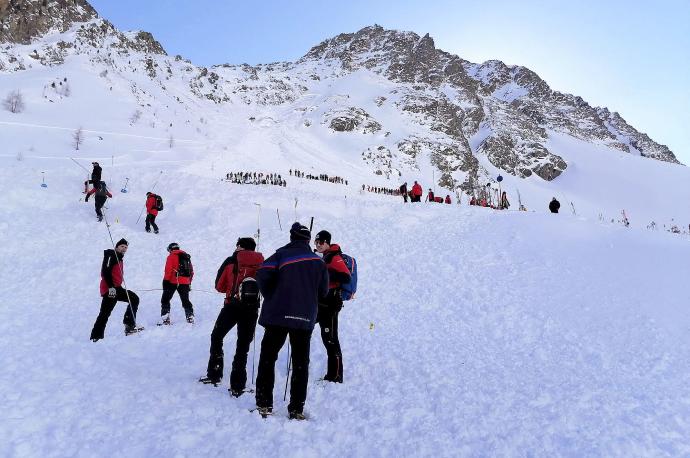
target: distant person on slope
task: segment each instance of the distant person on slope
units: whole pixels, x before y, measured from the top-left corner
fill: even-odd
[[[435,201],[435,197],[434,193],[430,187],[425,201],[427,201],[430,203],[434,203]]]
[[[94,186],[101,181],[102,173],[102,169],[98,163],[99,162],[92,162],[93,168],[91,175],[91,179],[84,182],[85,186],[84,194],[88,193],[89,189],[88,188],[88,184],[93,184]]]
[[[146,208],[147,214],[145,222],[145,228],[146,232],[150,232],[152,226],[155,234],[159,234],[159,229],[155,222],[156,217],[158,214],[157,196],[151,192],[147,192]]]
[[[403,196],[404,202],[405,203],[407,203],[408,199],[408,193],[407,186],[407,182],[406,182],[402,184],[399,189],[402,196]]]
[[[414,184],[411,191],[412,202],[421,202],[421,197],[423,193],[421,185],[416,181],[414,181]]]
[[[297,222],[290,228],[290,243],[280,248],[264,262],[257,274],[257,278],[261,292],[265,298],[260,317],[259,322],[265,329],[261,345],[261,350],[256,383],[256,403],[258,411],[264,418],[272,413],[275,372],[275,364],[280,350],[289,336],[292,351],[291,358],[293,372],[291,378],[290,401],[288,407],[290,419],[304,420],[303,409],[307,393],[309,370],[310,339],[315,325],[319,298],[324,297],[328,291],[328,272],[325,264],[320,257],[313,253],[309,245],[311,234],[308,228]]]
[[[193,305],[189,298],[194,271],[190,255],[180,249],[179,245],[173,242],[169,244],[167,248],[168,254],[164,270],[164,276],[162,285],[163,291],[161,299],[161,324],[166,325],[171,324],[170,317],[170,302],[175,292],[178,292],[184,309],[187,322],[193,324],[194,318]]]
[[[549,205],[549,210],[553,213],[558,213],[559,211],[560,206],[560,202],[554,197],[553,196],[552,200]]]
[[[499,209],[508,209],[510,206],[510,204],[507,198],[507,193],[504,191],[503,191],[501,196],[501,200],[500,204]]]
[[[108,191],[106,183],[100,180],[97,185],[87,193],[85,198],[85,202],[88,202],[89,197],[91,194],[95,194],[95,211],[99,222],[103,220],[103,215],[101,210],[105,204],[107,198],[112,197],[112,194]]]
[[[262,253],[255,251],[256,243],[252,237],[238,238],[234,253],[223,262],[218,270],[215,285],[216,290],[226,294],[224,304],[216,320],[211,336],[210,354],[207,369],[207,376],[198,380],[203,383],[217,385],[223,377],[224,365],[223,339],[233,327],[237,324],[237,343],[230,376],[230,391],[233,396],[238,397],[245,391],[247,378],[246,367],[249,348],[254,337],[260,303],[258,285],[255,279],[257,270],[261,267],[264,260]]]
[[[331,244],[331,234],[325,230],[321,230],[316,236],[314,241],[317,252],[323,255],[323,259],[327,266],[329,277],[328,292],[326,296],[319,301],[317,320],[321,329],[321,337],[328,355],[327,372],[323,380],[332,382],[343,383],[343,367],[342,354],[338,334],[338,315],[343,305],[341,294],[341,284],[350,282],[351,276],[350,272],[341,256],[342,252],[338,244]]]
[[[450,195],[446,195],[445,200],[444,199],[445,204],[451,204],[451,199]]]
[[[136,327],[136,315],[139,303],[139,297],[133,292],[123,288],[124,270],[123,258],[128,248],[128,243],[124,238],[117,242],[114,250],[110,249],[104,250],[104,256],[101,269],[100,293],[102,297],[102,301],[99,314],[93,326],[90,339],[94,342],[104,338],[104,332],[109,317],[117,302],[119,301],[128,303],[123,320],[126,336],[142,329]]]

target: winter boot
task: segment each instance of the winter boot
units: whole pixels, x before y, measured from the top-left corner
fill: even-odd
[[[189,315],[188,317],[187,315],[187,319],[186,317],[188,323],[193,324],[194,324],[195,321],[194,316],[195,315]]]
[[[126,336],[142,331],[144,328],[145,327],[141,327],[125,325],[125,334]]]
[[[207,384],[212,384],[215,386],[219,386],[217,385],[221,382],[221,378],[214,378],[206,376],[207,377],[203,377],[198,380],[200,383]]]
[[[161,320],[160,325],[171,325],[170,315],[171,314],[167,313],[163,315],[161,315]]]
[[[271,415],[272,415],[272,407],[257,407],[256,409],[261,416],[262,418],[266,418]]]
[[[292,420],[300,420],[298,421],[306,420],[306,419],[305,415],[301,412],[295,411],[290,411],[289,414],[289,419]]]

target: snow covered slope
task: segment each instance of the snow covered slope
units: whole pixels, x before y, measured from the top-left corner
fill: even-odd
[[[0,170],[0,244],[3,248],[0,272],[2,315],[0,322],[2,421],[1,456],[253,456],[279,453],[288,456],[463,456],[472,455],[683,456],[690,453],[690,394],[688,293],[682,286],[689,275],[687,237],[560,214],[501,212],[462,205],[403,205],[397,198],[359,193],[351,187],[289,178],[287,188],[227,184],[197,163],[159,161],[155,152],[149,161],[117,160],[114,168],[105,164],[103,177],[116,184],[130,176],[130,193],[115,192],[106,212],[114,238],[127,237],[126,282],[142,298],[138,321],[147,328],[143,334],[124,337],[121,323],[122,303],[113,311],[103,342],[91,343],[87,336],[99,309],[98,283],[102,251],[111,244],[105,225],[95,223],[92,204],[80,201],[81,171],[71,163],[54,159],[2,159]],[[345,365],[345,384],[321,386],[314,381],[325,372],[325,354],[317,335],[313,337],[306,424],[288,422],[282,397],[286,353],[282,352],[277,365],[276,416],[265,421],[247,411],[254,405],[252,395],[231,399],[224,387],[210,388],[195,381],[205,370],[210,332],[223,299],[211,288],[215,272],[238,236],[256,234],[257,206],[261,203],[261,250],[268,254],[286,242],[288,222],[315,217],[315,230],[326,228],[360,264],[359,296],[341,312],[341,336]],[[192,295],[198,324],[186,325],[179,302],[173,301],[173,327],[158,329],[159,291],[145,291],[160,287],[167,244],[174,240],[193,255],[196,273]],[[165,198],[166,208],[158,218],[162,233],[154,237],[135,224],[145,193],[160,175],[156,188]],[[54,169],[46,189],[37,186],[35,173],[47,167]],[[226,356],[234,354],[234,330],[226,339]],[[280,209],[282,232],[275,209]]]

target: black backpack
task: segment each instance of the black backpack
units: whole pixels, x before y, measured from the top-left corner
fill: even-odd
[[[100,181],[98,185],[97,190],[95,194],[96,196],[107,197],[108,190],[107,189],[106,183],[102,181]]]
[[[260,293],[258,283],[254,277],[245,277],[239,285],[234,284],[232,297],[235,297],[241,305],[248,306],[259,307],[260,303]],[[235,259],[235,263],[233,267],[233,271],[236,282],[239,268],[239,264],[237,259]]]
[[[180,252],[182,253],[178,253],[178,264],[177,275],[180,277],[191,277],[193,272],[193,267],[191,261],[191,257],[188,253],[184,253]]]
[[[156,198],[155,205],[155,209],[159,211],[162,211],[164,208],[162,197],[158,195],[155,195],[155,200]]]

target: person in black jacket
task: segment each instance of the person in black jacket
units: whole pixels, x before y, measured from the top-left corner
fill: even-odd
[[[290,402],[288,406],[290,419],[304,419],[303,410],[307,392],[310,343],[311,335],[315,325],[319,298],[324,297],[328,291],[328,272],[325,264],[320,257],[314,254],[309,245],[311,234],[308,228],[296,222],[290,228],[290,243],[280,248],[265,261],[257,273],[257,278],[264,301],[258,324],[265,328],[261,348],[256,385],[256,401],[257,409],[264,418],[272,412],[275,365],[279,352],[289,335],[292,351],[291,358],[293,370],[291,379]]]
[[[102,173],[102,169],[98,162],[92,162],[93,168],[91,175],[91,179],[84,182],[85,188],[84,194],[88,192],[88,184],[93,184],[94,186],[98,184],[101,180]]]
[[[558,213],[559,211],[560,206],[560,202],[554,197],[553,196],[552,200],[549,205],[549,210],[553,213]]]
[[[314,241],[317,252],[323,255],[323,259],[327,266],[329,277],[329,289],[327,295],[319,301],[317,321],[320,325],[322,341],[327,352],[328,361],[327,366],[327,372],[322,380],[339,383],[343,383],[343,367],[342,354],[338,334],[338,316],[343,304],[341,296],[341,284],[350,282],[351,274],[342,257],[342,252],[338,244],[331,244],[331,234],[325,230],[321,230],[315,237]]]
[[[404,199],[404,203],[407,203],[408,199],[408,196],[407,181],[400,186],[399,190]]]

